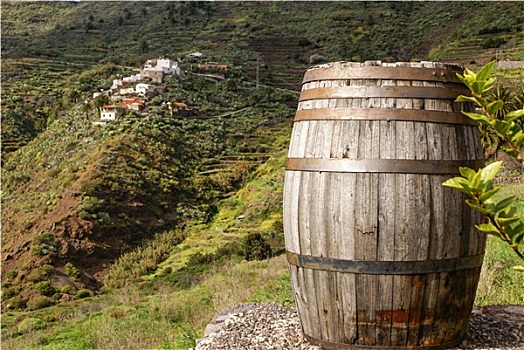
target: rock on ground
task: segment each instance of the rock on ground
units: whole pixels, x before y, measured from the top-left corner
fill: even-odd
[[[277,303],[249,303],[238,305],[224,310],[207,326],[204,338],[199,340],[195,350],[219,350],[223,349],[254,350],[320,350],[320,348],[309,344],[302,334],[297,312],[295,307],[285,307]],[[492,306],[475,309],[470,318],[468,334],[457,350],[467,349],[486,350],[524,350],[524,306],[510,306]]]

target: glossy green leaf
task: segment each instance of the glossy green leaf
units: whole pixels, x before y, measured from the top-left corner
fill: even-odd
[[[486,223],[484,224],[476,225],[476,228],[481,231],[485,233],[500,236],[501,234],[499,230],[496,226],[491,223]]]
[[[497,222],[500,226],[504,227],[520,220],[522,218],[518,217],[513,217],[503,218],[499,217],[497,220]]]
[[[498,161],[490,164],[486,166],[480,170],[480,176],[482,181],[484,182],[493,180],[497,174],[501,167],[503,163],[502,161]]]
[[[496,119],[493,119],[489,121],[490,124],[496,132],[500,134],[500,136],[504,137],[509,129],[510,129],[510,123],[508,123],[508,122]]]
[[[471,188],[476,192],[480,189],[481,181],[481,172],[479,171],[480,172],[476,172],[472,179],[469,182],[469,187]]]
[[[479,200],[483,202],[487,200],[487,199],[491,197],[501,189],[501,187],[497,186],[492,189],[485,192],[479,197]]]
[[[482,207],[474,201],[469,199],[467,199],[466,202],[470,207],[479,212],[483,214],[487,214],[489,211],[489,210],[483,207]]]
[[[520,147],[524,145],[524,132],[521,130],[511,137],[511,141],[517,146]]]
[[[517,119],[524,117],[524,109],[519,110],[513,111],[512,111],[508,113],[504,116],[504,120],[509,122],[514,121]]]
[[[501,147],[502,151],[503,151],[509,155],[515,158],[517,158],[519,154],[518,150],[510,148],[503,146],[505,147]]]
[[[463,111],[462,113],[469,117],[471,119],[479,122],[490,123],[491,121],[492,120],[488,117],[484,115],[477,113],[469,112],[465,112]]]
[[[470,88],[474,94],[482,95],[485,91],[484,86],[485,88],[485,82],[476,80],[471,84]]]
[[[459,95],[455,101],[456,102],[465,102],[478,103],[478,101],[476,97],[473,97],[461,95],[460,96]]]
[[[507,208],[514,202],[515,196],[511,196],[511,197],[506,198],[497,202],[496,205],[495,210],[497,213]]]
[[[477,172],[474,170],[470,168],[466,167],[460,167],[459,170],[460,174],[464,177],[470,181],[471,181],[476,174]]]
[[[510,238],[511,238],[513,243],[518,244],[524,243],[524,224],[520,224],[515,227],[509,227],[505,230]]]
[[[485,82],[483,87],[484,91],[483,91],[484,93],[491,89],[495,84],[496,82],[496,78],[490,78]]]
[[[457,177],[446,180],[442,185],[444,186],[456,189],[469,195],[473,194],[472,193],[472,192],[468,185],[469,183],[470,182],[466,179],[461,177]]]
[[[499,99],[499,100],[489,103],[486,107],[489,113],[489,114],[494,115],[501,109],[504,107],[504,103],[503,101]]]
[[[476,74],[476,80],[479,81],[483,81],[488,80],[492,72],[496,66],[498,61],[494,60],[482,67],[480,71]]]

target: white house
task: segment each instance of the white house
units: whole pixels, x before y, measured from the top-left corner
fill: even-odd
[[[143,83],[140,83],[135,86],[135,91],[137,95],[149,96],[147,95],[153,93],[154,89],[154,85],[153,87],[152,85]]]
[[[123,78],[123,82],[128,83],[132,83],[140,80],[141,79],[141,75],[139,72],[138,74],[126,77]]]
[[[100,112],[102,122],[103,121],[109,121],[114,120],[124,112],[124,108],[120,106],[112,105],[106,105],[101,107]]]
[[[128,87],[126,88],[122,88],[119,90],[119,94],[122,95],[130,95],[135,94],[135,88],[133,87]]]
[[[186,58],[202,58],[206,56],[204,54],[199,52],[194,52],[196,53],[191,53],[186,55]]]
[[[170,59],[162,59],[158,58],[160,59],[155,59],[149,60],[145,62],[142,68],[143,71],[161,71],[165,74],[180,74],[180,67],[178,66],[178,62],[174,61]]]
[[[123,84],[122,80],[118,79],[114,79],[113,82],[113,83],[111,87],[112,90],[116,90],[123,86]]]

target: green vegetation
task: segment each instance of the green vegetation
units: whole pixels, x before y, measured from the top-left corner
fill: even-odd
[[[509,246],[502,241],[493,237],[489,237],[487,247],[475,302],[476,306],[497,305],[524,305],[524,296],[523,292],[524,280],[524,273],[519,273],[511,268],[520,263],[518,258]]]
[[[165,80],[166,93],[151,100],[149,116],[141,116],[130,112],[119,118],[118,122],[102,126],[92,124],[98,116],[93,110],[85,111],[81,103],[76,104],[25,147],[7,156],[3,168],[3,223],[6,228],[24,227],[24,239],[32,239],[31,258],[19,247],[21,237],[13,235],[6,238],[3,248],[21,256],[3,268],[10,272],[22,261],[26,261],[24,274],[14,278],[19,284],[27,274],[35,276],[37,261],[55,266],[64,258],[68,263],[61,267],[77,289],[98,289],[84,272],[96,264],[98,271],[106,269],[124,252],[134,249],[145,241],[156,241],[153,235],[164,230],[176,230],[175,236],[180,237],[180,227],[189,221],[209,222],[215,213],[219,200],[226,194],[237,190],[252,170],[274,152],[284,148],[288,140],[293,110],[284,104],[294,95],[281,90],[261,95],[246,81],[241,73],[232,68],[227,75],[237,83],[233,92],[224,82],[190,75]],[[129,276],[131,280],[149,272],[169,254],[170,248],[181,240],[173,238],[153,244],[152,253],[139,257],[130,265],[122,264],[122,275]],[[174,119],[162,106],[162,102],[183,100],[200,107],[211,119]],[[115,268],[106,281],[110,287],[121,286],[123,282],[111,282],[118,273]],[[30,286],[22,281],[22,297],[28,300]],[[238,114],[223,117],[231,108],[239,109]],[[50,274],[39,274],[38,280],[51,280]],[[70,235],[79,235],[82,240],[69,240]],[[55,280],[55,289],[60,290],[64,285]],[[257,96],[255,105],[251,105],[250,96]]]
[[[483,224],[476,225],[477,229],[487,234],[495,236],[508,244],[524,263],[524,211],[515,203],[516,195],[496,201],[494,195],[500,191],[500,187],[493,185],[493,180],[502,166],[502,162],[498,161],[476,171],[466,167],[460,169],[461,177],[457,177],[447,180],[444,185],[465,193],[472,198],[465,201],[473,209],[483,214],[486,220]],[[514,105],[508,103],[509,98],[502,98],[500,92],[504,89],[498,89],[499,93],[488,95],[496,83],[496,78],[490,76],[497,62],[493,61],[476,73],[466,68],[463,76],[459,76],[463,83],[471,90],[472,96],[458,96],[457,102],[472,102],[482,113],[463,112],[468,117],[480,123],[488,134],[492,134],[501,140],[500,150],[515,158],[521,165],[523,163],[522,150],[524,143],[524,135],[521,124],[524,119],[524,109],[513,110]],[[518,265],[513,268],[524,273],[524,266]],[[522,107],[522,103],[516,107]]]
[[[506,243],[494,237],[489,237],[486,249],[486,253],[475,304],[480,306],[491,305],[524,305],[524,295],[523,291],[524,281],[524,273],[519,273],[511,268],[521,263],[520,259]],[[518,185],[503,185],[500,191],[494,196],[497,201],[512,195],[518,196],[514,205],[524,209],[524,184]]]
[[[267,2],[233,4],[226,2],[104,2],[94,4],[83,2],[2,2],[2,139],[10,149],[16,149],[44,130],[49,121],[60,117],[71,103],[85,100],[93,92],[110,85],[112,76],[129,73],[129,67],[138,67],[147,59],[166,55],[182,60],[182,68],[189,71],[195,63],[185,58],[186,53],[205,52],[207,61],[216,61],[237,67],[253,82],[256,75],[257,56],[260,64],[259,73],[261,84],[298,91],[304,70],[310,65],[310,58],[320,55],[327,61],[348,60],[362,60],[407,61],[425,59],[468,64],[484,64],[494,57],[503,60],[523,60],[523,6],[520,2],[487,3],[449,2],[430,3],[420,2],[332,2],[328,4],[311,2]],[[228,86],[233,89],[236,82],[230,81]]]
[[[177,289],[165,277],[157,277],[153,294],[150,284],[137,280],[126,288],[114,290],[107,294],[92,298],[62,304],[30,313],[24,312],[8,313],[3,316],[4,331],[3,346],[7,349],[38,347],[45,349],[86,349],[100,347],[114,348],[123,347],[127,349],[160,348],[186,349],[194,345],[194,339],[200,337],[207,323],[224,308],[242,302],[255,302],[276,301],[286,305],[295,305],[285,258],[280,256],[265,261],[239,262],[241,257],[218,260],[210,265],[206,270],[191,276],[193,288]],[[509,249],[497,240],[491,239],[488,244],[484,267],[475,304],[479,306],[497,304],[523,304],[521,289],[523,275],[511,270],[515,258]],[[44,321],[42,329],[36,329],[22,333],[17,326],[27,318],[35,318]],[[506,191],[523,191],[523,185],[504,187]],[[191,271],[186,271],[182,275],[186,275]]]

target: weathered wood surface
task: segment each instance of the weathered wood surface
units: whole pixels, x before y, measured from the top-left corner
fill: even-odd
[[[461,194],[440,184],[453,175],[433,174],[345,172],[287,170],[284,193],[284,227],[287,251],[299,255],[358,261],[416,261],[449,259],[484,254],[485,239],[472,225],[481,220],[465,203]],[[448,345],[458,340],[464,334],[473,303],[480,267],[457,271],[402,275],[334,272],[319,268],[304,268],[290,264],[291,278],[304,333],[313,340],[321,341],[328,349],[331,342],[357,346],[408,347]],[[362,120],[347,118],[336,120],[301,120],[295,122],[288,153],[289,158],[325,159],[405,159],[428,160],[472,160],[483,159],[476,126],[429,121]],[[356,109],[365,108],[410,110],[458,111],[464,107],[449,99],[391,98],[308,99],[299,103],[298,109]],[[303,83],[303,90],[325,87],[358,86],[416,86],[439,89],[457,87],[457,83],[382,79],[319,80]],[[342,70],[345,66],[361,67],[380,64],[375,62],[361,63],[334,63]],[[425,63],[424,67],[446,69],[445,65]],[[404,63],[397,66],[412,66],[417,64]]]

